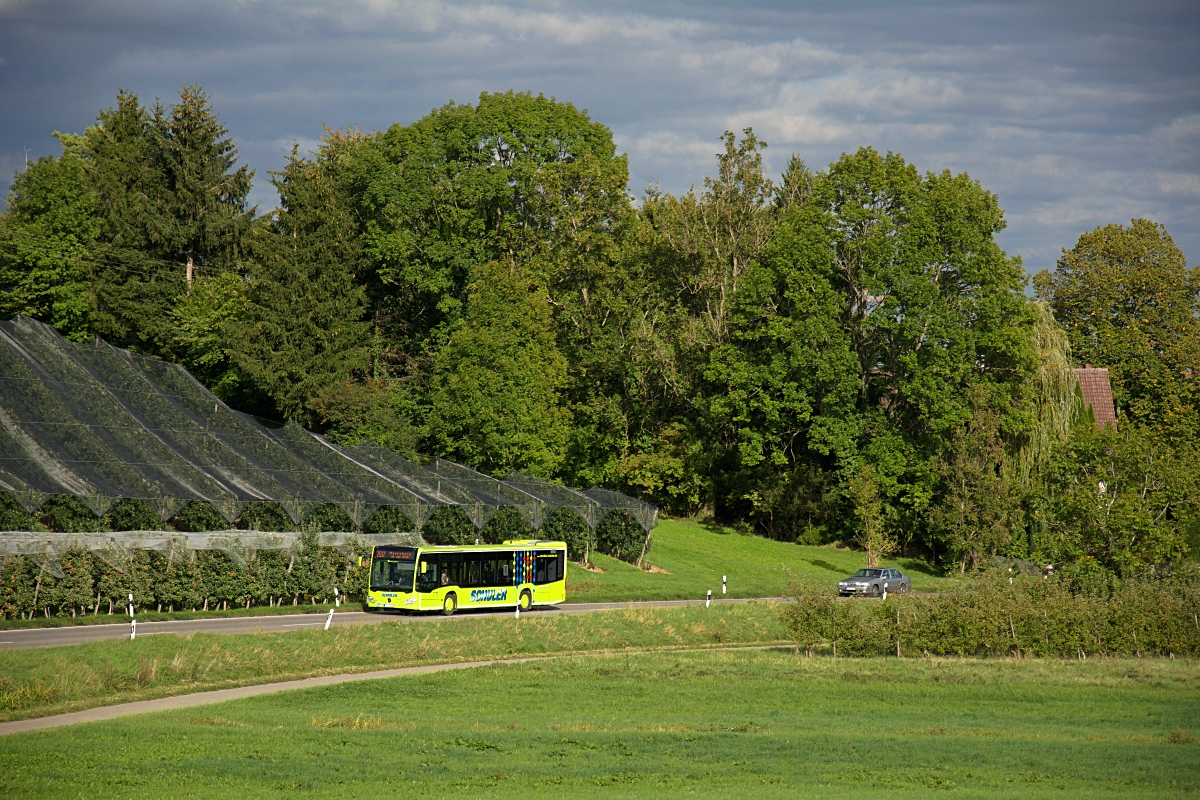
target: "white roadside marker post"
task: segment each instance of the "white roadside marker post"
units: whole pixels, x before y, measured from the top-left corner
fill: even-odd
[[[340,602],[339,591],[337,587],[334,587],[335,603],[335,608],[340,606]]]
[[[712,593],[711,589],[707,591],[705,606],[707,608],[710,606]]]
[[[325,624],[324,626],[324,630],[328,630],[331,625],[334,613],[334,609],[331,608]]]
[[[723,574],[722,579],[722,595],[726,594],[726,584],[727,576]]]
[[[134,616],[133,593],[128,594],[129,600],[129,613],[131,617],[131,626],[130,641],[134,640],[136,636],[136,619]]]
[[[887,596],[888,583],[886,582],[885,581],[882,597],[883,600],[886,600]]]
[[[133,595],[131,592],[128,596],[129,600],[129,613],[131,617],[134,616],[134,612]]]

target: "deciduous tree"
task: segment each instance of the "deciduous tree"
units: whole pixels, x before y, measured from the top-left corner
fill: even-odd
[[[1108,368],[1115,402],[1132,424],[1152,426],[1175,439],[1200,437],[1200,280],[1162,225],[1145,219],[1134,219],[1128,227],[1113,223],[1084,234],[1072,249],[1064,252],[1054,273],[1041,272],[1035,282],[1040,295],[1047,299],[1067,333],[1077,362]]]

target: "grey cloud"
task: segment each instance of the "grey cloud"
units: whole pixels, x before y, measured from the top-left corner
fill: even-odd
[[[254,199],[265,208],[275,203],[265,173],[281,166],[293,140],[311,148],[323,124],[378,129],[411,121],[447,101],[472,102],[481,90],[532,90],[573,102],[612,128],[620,147],[629,153],[634,192],[656,179],[668,191],[684,191],[710,171],[721,131],[751,125],[771,144],[767,164],[778,172],[793,149],[818,168],[862,144],[899,152],[922,169],[966,171],[999,195],[1010,224],[1000,241],[1032,270],[1052,265],[1059,251],[1092,226],[1145,214],[1165,223],[1193,260],[1200,251],[1200,13],[1195,3],[1119,4],[937,3],[913,4],[657,4],[357,2],[328,3],[29,3],[0,0],[0,167],[8,177],[30,147],[34,156],[56,151],[52,130],[81,131],[122,87],[169,102],[183,82],[202,82],[257,175]]]

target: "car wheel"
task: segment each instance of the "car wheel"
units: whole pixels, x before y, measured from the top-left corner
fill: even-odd
[[[452,616],[455,612],[457,608],[457,599],[455,593],[448,593],[444,599],[442,613],[443,616]]]
[[[518,603],[519,607],[521,611],[529,611],[532,607],[532,599],[530,591],[526,590],[521,592]]]
[[[881,592],[880,586],[877,584],[873,584],[870,589],[870,593],[872,597],[876,597],[880,596]]]
[[[902,594],[906,593],[907,589],[907,584],[902,582],[899,587],[898,591],[901,595]]]

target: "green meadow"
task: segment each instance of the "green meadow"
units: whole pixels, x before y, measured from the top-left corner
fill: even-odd
[[[594,563],[602,572],[591,572],[573,564],[568,570],[568,602],[703,598],[708,590],[720,596],[722,575],[727,576],[728,597],[778,597],[785,594],[793,577],[806,583],[832,585],[865,565],[865,553],[831,546],[807,546],[739,533],[730,528],[688,520],[663,519],[654,530],[652,548],[645,561],[663,571],[650,572],[602,555],[593,556]],[[921,560],[901,558],[884,561],[884,566],[899,568],[912,577],[914,591],[936,591],[945,579]]]
[[[671,648],[766,644],[788,641],[780,604],[751,602],[723,606],[662,609],[640,608],[573,615],[534,611],[516,619],[509,613],[468,616],[433,622],[386,621],[382,623],[279,633],[160,635],[51,648],[0,650],[0,720],[40,716],[143,699],[316,676],[431,664],[550,654],[618,652]]]
[[[7,796],[340,798],[349,797],[455,798],[698,797],[736,798],[861,797],[876,793],[948,797],[1179,797],[1200,791],[1200,669],[1195,662],[1135,660],[1053,661],[805,658],[790,650],[634,654],[574,657],[333,686],[0,738],[0,793]]]

